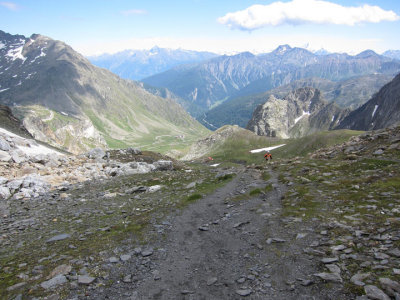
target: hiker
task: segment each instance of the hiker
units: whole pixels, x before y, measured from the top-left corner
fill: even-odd
[[[268,150],[265,155],[264,154],[264,158],[266,159],[266,161],[272,160],[272,156]]]

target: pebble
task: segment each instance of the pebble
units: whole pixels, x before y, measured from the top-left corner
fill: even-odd
[[[71,237],[69,236],[71,235],[64,233],[62,234],[61,234],[54,236],[46,241],[48,243],[64,240]]]
[[[343,281],[340,275],[336,273],[317,273],[319,274],[314,274],[314,276],[318,277],[324,280],[331,282],[335,282],[342,283]]]
[[[119,261],[120,260],[116,257],[110,257],[109,260],[110,263],[118,263]]]
[[[131,259],[131,255],[127,254],[129,255],[121,255],[120,257],[121,261],[127,261]]]
[[[82,275],[78,276],[78,283],[82,285],[88,285],[95,281],[95,279],[97,278],[86,275]]]
[[[241,296],[248,296],[253,292],[249,289],[238,289],[237,291],[236,289],[236,294],[237,294]]]
[[[146,249],[148,250],[143,250],[141,253],[142,256],[145,257],[151,256],[154,252],[153,253],[153,249]]]
[[[210,286],[214,284],[218,281],[217,277],[212,277],[208,279],[207,282],[207,286]]]

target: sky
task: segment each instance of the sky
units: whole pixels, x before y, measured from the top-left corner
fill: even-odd
[[[371,1],[367,0],[230,0],[148,0],[144,1],[126,0],[14,0],[4,1],[0,0],[0,29],[8,33],[28,36],[37,33],[66,43],[85,56],[122,51],[128,49],[149,49],[155,46],[166,48],[216,52],[220,54],[232,54],[245,51],[256,53],[266,53],[283,44],[315,50],[323,48],[331,52],[343,52],[355,54],[367,49],[381,53],[387,50],[400,50],[400,0]]]

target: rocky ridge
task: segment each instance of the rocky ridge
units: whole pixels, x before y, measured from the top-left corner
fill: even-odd
[[[258,106],[253,115],[246,128],[254,132],[259,135],[263,135],[271,137],[290,138],[298,138],[312,133],[318,131],[334,129],[349,112],[348,110],[343,110],[333,103],[327,103],[323,98],[320,91],[317,89],[307,87],[301,88],[289,93],[282,99],[276,99],[273,95],[262,105]]]

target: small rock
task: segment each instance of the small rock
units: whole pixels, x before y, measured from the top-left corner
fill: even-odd
[[[94,282],[96,278],[94,277],[93,277],[86,275],[79,275],[78,278],[78,283],[84,285],[88,285]]]
[[[371,275],[371,273],[357,273],[351,277],[350,282],[358,286],[363,286],[366,284],[362,281]]]
[[[342,283],[343,280],[342,279],[340,275],[336,273],[318,273],[313,275],[327,281],[334,282]]]
[[[201,231],[209,231],[209,227],[204,225],[202,227],[201,225],[198,229]]]
[[[339,260],[338,257],[333,257],[335,258],[325,258],[321,259],[321,262],[325,264],[330,264],[338,261]]]
[[[121,261],[127,261],[131,259],[131,255],[127,254],[129,255],[121,255],[120,257]]]
[[[60,234],[55,236],[51,238],[46,241],[48,243],[59,241],[69,238],[70,238],[70,235],[65,233],[64,234]]]
[[[141,254],[143,257],[147,257],[152,255],[153,253],[153,249],[149,249],[142,251]]]
[[[122,281],[125,283],[131,283],[132,281],[132,276],[133,275],[129,274],[125,276],[124,277]]]
[[[390,297],[377,287],[372,285],[367,285],[363,287],[366,294],[370,299],[383,300],[390,300]]]
[[[110,263],[118,263],[119,261],[120,260],[116,257],[110,257],[109,260]]]
[[[390,256],[384,253],[383,253],[378,252],[374,254],[374,257],[377,259],[382,260],[389,259],[390,257]]]
[[[395,297],[396,293],[400,293],[400,285],[399,283],[388,278],[379,278],[379,281],[384,290],[388,293],[389,296]]]
[[[248,296],[253,292],[249,289],[239,289],[235,291],[236,293],[237,294],[244,297]]]
[[[216,283],[218,279],[216,278],[218,277],[212,277],[208,279],[207,282],[207,286],[210,286]]]
[[[22,282],[18,283],[7,288],[7,291],[10,291],[8,292],[16,290],[26,285],[26,282]]]
[[[60,274],[47,281],[42,282],[41,285],[42,288],[48,290],[46,289],[50,289],[56,287],[56,286],[64,284],[68,282],[66,277],[65,276]]]
[[[70,273],[72,269],[73,268],[69,265],[66,265],[64,264],[57,267],[52,271],[48,277],[49,278],[47,279],[52,278],[58,275],[66,275]]]

